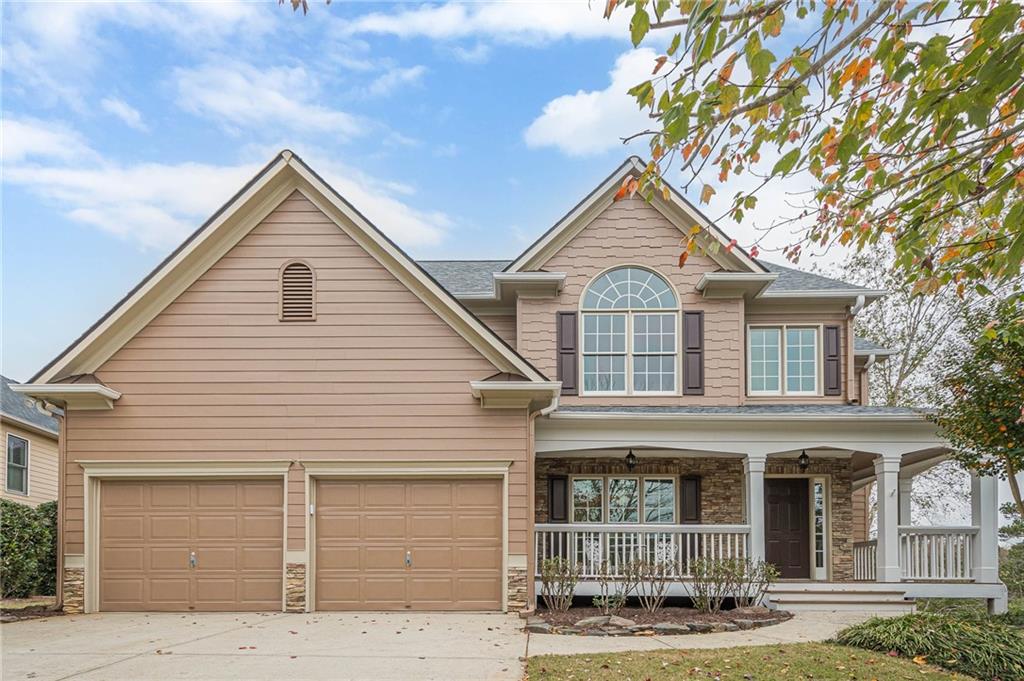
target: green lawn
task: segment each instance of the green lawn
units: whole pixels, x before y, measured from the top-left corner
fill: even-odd
[[[807,643],[708,650],[641,652],[563,656],[542,656],[531,658],[528,663],[528,681],[608,680],[621,681],[658,681],[672,679],[709,679],[717,681],[774,681],[784,679],[895,681],[903,679],[970,679],[963,675],[879,653],[829,644]]]

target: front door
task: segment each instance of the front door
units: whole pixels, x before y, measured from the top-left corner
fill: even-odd
[[[765,482],[765,499],[766,561],[775,565],[780,570],[780,577],[788,579],[810,579],[810,546],[809,495],[808,479],[802,478],[767,478]]]

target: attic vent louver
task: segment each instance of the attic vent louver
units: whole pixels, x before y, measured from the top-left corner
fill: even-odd
[[[285,265],[281,271],[281,292],[280,321],[311,321],[316,319],[315,306],[315,277],[312,269],[306,264],[302,262],[292,262]]]

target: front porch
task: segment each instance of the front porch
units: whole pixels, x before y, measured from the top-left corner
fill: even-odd
[[[580,570],[576,596],[597,595],[602,571],[614,581],[632,560],[668,562],[674,567],[670,596],[692,596],[692,564],[697,558],[765,560],[779,566],[783,575],[767,599],[775,606],[816,602],[841,610],[847,602],[878,610],[912,606],[912,598],[939,597],[985,598],[995,612],[1006,608],[1006,588],[998,581],[997,480],[972,477],[972,524],[961,527],[920,527],[909,525],[911,479],[945,459],[948,453],[923,419],[890,421],[865,430],[863,425],[734,421],[724,428],[711,420],[650,419],[637,423],[621,419],[573,418],[573,414],[538,424],[535,490],[537,500],[532,551],[536,595],[541,594],[540,567],[548,558],[563,558]],[[873,482],[878,486],[878,540],[853,542],[853,490]]]

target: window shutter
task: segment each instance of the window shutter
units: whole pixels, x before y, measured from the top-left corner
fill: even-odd
[[[294,262],[285,266],[281,273],[281,286],[280,319],[284,321],[308,321],[315,320],[315,307],[314,298],[315,294],[314,275],[312,269],[306,264],[299,262]]]
[[[703,311],[684,311],[683,319],[683,395],[704,395],[704,315]]]
[[[557,328],[556,333],[557,357],[557,380],[562,381],[561,394],[566,395],[578,395],[578,385],[577,376],[578,370],[577,347],[577,312],[557,312],[556,319]]]
[[[825,326],[823,330],[824,337],[823,341],[824,361],[824,395],[841,395],[840,326]]]
[[[700,476],[683,476],[680,480],[680,520],[681,524],[697,524],[701,522],[701,480]]]
[[[561,523],[568,522],[568,476],[549,476],[547,481],[548,485],[548,521],[552,523]]]

